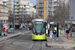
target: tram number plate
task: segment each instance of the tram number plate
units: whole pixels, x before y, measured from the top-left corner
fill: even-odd
[[[39,33],[38,35],[40,35]]]

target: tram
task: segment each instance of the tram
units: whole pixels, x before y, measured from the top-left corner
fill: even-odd
[[[32,36],[32,40],[46,40],[46,20],[42,19],[34,19],[32,20],[33,24],[33,28],[32,33],[33,31]]]

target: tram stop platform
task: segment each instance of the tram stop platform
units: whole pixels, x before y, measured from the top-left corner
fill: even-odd
[[[53,48],[57,48],[70,49],[75,49],[75,37],[69,37],[67,40],[66,36],[61,35],[58,39],[59,40],[53,40],[49,37],[48,36],[46,45],[49,47]]]

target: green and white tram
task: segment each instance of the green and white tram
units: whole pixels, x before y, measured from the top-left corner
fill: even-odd
[[[46,40],[46,20],[42,19],[34,19],[32,20],[33,24],[33,31],[32,36],[32,40]]]

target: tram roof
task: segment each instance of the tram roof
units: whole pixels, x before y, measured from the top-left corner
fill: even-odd
[[[48,22],[46,20],[42,19],[33,19],[32,22],[39,21]]]

